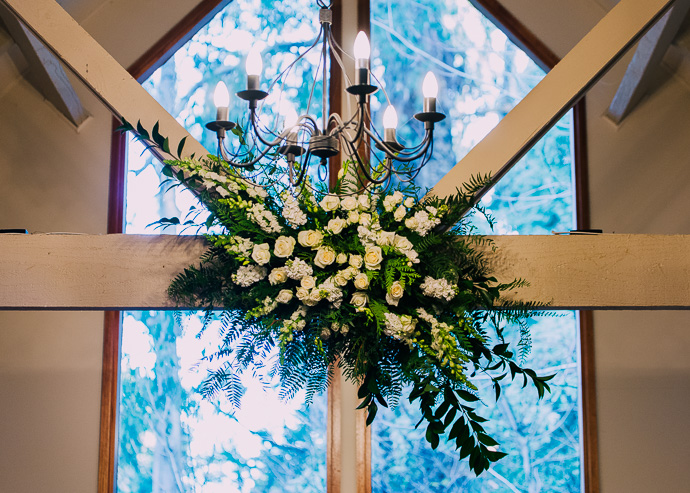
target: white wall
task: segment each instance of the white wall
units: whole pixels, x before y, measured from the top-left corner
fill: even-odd
[[[0,312],[0,493],[93,493],[97,484],[103,317],[102,312]],[[111,115],[78,81],[74,86],[91,117],[78,131],[18,74],[23,66],[17,47],[8,49],[0,40],[0,228],[25,228],[32,232],[72,232],[96,234],[106,234]],[[160,1],[142,0],[67,0],[59,2],[124,66],[130,65],[195,5],[188,0]]]
[[[0,492],[93,492],[96,486],[102,331],[102,313],[13,313],[0,314]],[[690,428],[685,423],[686,410],[690,405],[690,316],[685,312],[603,312],[595,314],[596,352],[602,488],[603,493],[665,491],[686,491],[690,480],[686,444],[690,442]],[[33,231],[105,232],[109,149],[110,116],[82,87],[76,86],[92,118],[77,132],[16,73],[5,52],[0,56],[0,228],[23,227]],[[690,165],[690,138],[686,138],[690,115],[690,94],[686,81],[667,77],[660,89],[617,128],[602,116],[626,67],[618,65],[588,96],[592,225],[613,233],[690,233]],[[191,8],[190,1],[126,0],[75,0],[60,2],[126,67]],[[502,0],[503,4],[562,57],[611,6],[610,0]]]
[[[688,491],[690,480],[687,445],[690,441],[690,428],[687,424],[687,411],[690,403],[690,313],[663,311],[623,311],[619,312],[596,312],[594,317],[601,487],[603,493],[635,493]],[[666,70],[660,71],[655,91],[618,128],[604,116],[630,59],[630,54],[587,94],[591,225],[608,233],[690,234],[690,94],[688,82]],[[564,0],[503,0],[504,4],[561,57],[615,2],[586,0],[575,2]]]

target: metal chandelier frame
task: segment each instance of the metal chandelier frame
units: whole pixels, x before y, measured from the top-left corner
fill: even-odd
[[[353,58],[340,47],[334,38],[332,30],[333,14],[331,1],[318,0],[320,30],[314,42],[283,70],[269,86],[269,90],[275,86],[310,52],[320,44],[321,55],[316,71],[322,70],[323,82],[323,103],[320,127],[314,116],[305,113],[289,124],[279,133],[263,125],[260,116],[260,103],[270,94],[259,87],[262,65],[260,54],[251,50],[247,58],[247,89],[237,93],[238,97],[248,102],[247,130],[233,130],[241,136],[237,151],[228,150],[226,142],[227,132],[237,128],[237,123],[228,120],[229,98],[225,84],[221,81],[216,88],[215,99],[217,110],[217,119],[205,125],[218,136],[217,155],[231,166],[247,171],[259,170],[252,178],[261,177],[263,182],[281,180],[283,176],[274,176],[278,161],[285,160],[290,184],[294,189],[303,186],[309,181],[305,179],[314,160],[318,160],[317,176],[324,181],[328,179],[328,159],[343,153],[344,159],[354,164],[354,173],[362,186],[382,185],[385,190],[395,177],[398,182],[411,182],[432,156],[434,124],[446,118],[444,114],[436,111],[437,81],[430,71],[424,81],[424,100],[423,111],[414,115],[417,120],[424,123],[425,133],[421,142],[413,147],[404,147],[396,139],[397,115],[390,104],[384,115],[384,137],[372,126],[368,98],[380,88],[371,83],[369,42],[364,33],[360,32],[355,43],[355,82],[350,82],[341,56]],[[354,115],[345,121],[338,113],[331,113],[325,118],[328,105],[329,60],[335,60],[345,77],[348,93],[356,97],[357,106]],[[309,93],[308,113],[316,84],[316,77]],[[371,140],[380,153],[370,152]],[[367,152],[370,156],[362,156],[360,152]],[[390,101],[384,88],[386,99]]]

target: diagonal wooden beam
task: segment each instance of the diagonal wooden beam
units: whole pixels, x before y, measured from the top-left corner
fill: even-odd
[[[611,104],[607,112],[610,119],[618,124],[632,111],[649,89],[653,75],[678,32],[690,8],[690,0],[677,0],[673,6],[647,33],[640,41]]]
[[[174,152],[177,143],[186,136],[185,157],[194,153],[200,157],[210,153],[182,127],[153,97],[148,94],[134,78],[101,46],[54,0],[0,0],[0,4],[6,5],[77,77],[81,79],[113,114],[134,123],[140,120],[146,129],[151,130],[155,123],[159,122],[161,134],[170,138],[171,146]]]
[[[8,31],[21,50],[29,65],[29,69],[26,79],[71,122],[78,127],[88,118],[88,114],[82,105],[63,68],[56,56],[38,40],[34,34],[20,22],[6,6],[0,4],[0,17]]]
[[[539,140],[621,57],[648,29],[668,11],[674,0],[621,0],[542,80],[496,127],[441,179],[430,193],[443,197],[455,193],[456,188],[469,181],[472,176],[490,174],[493,182],[475,196],[477,201],[521,159]]]
[[[0,235],[0,309],[71,309],[80,310],[173,308],[165,292],[171,280],[188,265],[196,263],[206,247],[203,239],[188,236],[86,235]],[[513,293],[511,298],[552,303],[550,309],[690,309],[690,235],[598,235],[592,236],[495,236],[496,252],[488,252],[498,281],[509,281],[517,277],[527,279],[532,284]]]

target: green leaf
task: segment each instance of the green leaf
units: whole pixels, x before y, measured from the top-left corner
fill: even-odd
[[[185,136],[179,143],[177,149],[177,157],[181,159],[182,153],[187,137]]]
[[[482,432],[478,433],[477,432],[477,437],[480,443],[484,444],[486,446],[498,446],[499,444],[493,438],[486,434]]]
[[[162,150],[167,153],[170,154],[170,146],[169,139],[166,137],[163,142],[161,146]]]
[[[377,413],[378,408],[375,403],[372,402],[368,409],[368,413],[366,421],[366,425],[368,426],[372,424],[374,420]]]
[[[138,121],[137,124],[137,130],[136,128],[137,133],[142,137],[140,138],[147,140],[151,140],[149,135],[147,131],[145,130],[140,121]]]
[[[474,402],[479,401],[479,397],[476,396],[467,391],[460,389],[456,391],[460,398],[467,402]]]

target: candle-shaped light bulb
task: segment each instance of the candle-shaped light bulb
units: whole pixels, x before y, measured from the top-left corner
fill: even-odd
[[[362,31],[360,31],[355,40],[354,46],[355,68],[355,85],[365,84],[369,84],[369,60],[371,52],[370,45],[367,35]]]
[[[356,37],[354,45],[354,56],[356,60],[364,59],[368,60],[370,57],[370,44],[367,36],[364,31],[360,31]]]
[[[227,121],[229,112],[229,92],[226,85],[223,81],[219,81],[215,88],[214,95],[214,103],[217,109],[216,121]]]
[[[262,60],[260,51],[253,47],[247,55],[246,66],[248,84],[247,86],[248,90],[258,90],[260,85],[260,76],[262,72]]]
[[[252,48],[247,56],[246,63],[246,70],[248,75],[260,76],[262,72],[263,67],[261,55],[260,51],[256,48]]]
[[[425,98],[437,98],[439,89],[437,80],[433,72],[429,71],[424,78],[422,90]]]
[[[393,106],[389,105],[385,111],[383,117],[383,123],[384,129],[396,129],[398,124],[398,117],[397,112]]]
[[[298,141],[298,137],[299,127],[296,126],[298,121],[299,117],[297,113],[293,108],[289,108],[286,112],[284,122],[285,130],[288,130],[288,135],[286,140],[287,144],[292,145],[297,145]]]
[[[396,142],[396,130],[398,123],[398,116],[395,108],[390,104],[385,111],[383,116],[384,138],[384,142]]]
[[[430,70],[426,75],[423,82],[422,91],[424,96],[423,111],[425,113],[436,113],[436,103],[439,89],[437,80],[434,74]]]

